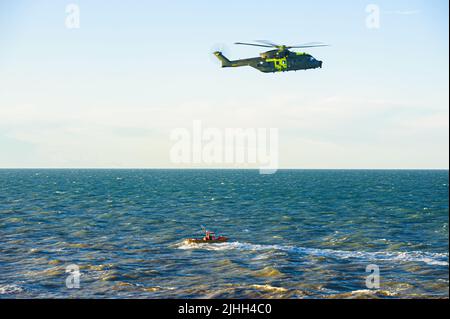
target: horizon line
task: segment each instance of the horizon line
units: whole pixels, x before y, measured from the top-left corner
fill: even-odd
[[[253,168],[239,167],[173,167],[0,167],[0,170],[16,169],[17,170],[47,169],[62,170],[66,169],[69,170],[260,170],[261,168],[257,167]],[[277,168],[274,170],[343,170],[449,170],[449,168],[400,168],[395,167],[391,168],[375,168],[371,167],[361,168],[342,168],[338,167],[330,168],[316,167],[318,168],[292,167],[284,167],[282,168]]]

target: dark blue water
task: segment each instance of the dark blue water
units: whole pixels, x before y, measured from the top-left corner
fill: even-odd
[[[254,170],[0,170],[0,298],[56,297],[117,298],[196,298],[323,298],[380,297],[385,298],[448,297],[449,272],[448,265],[448,171],[368,170],[281,170],[273,175],[260,175]],[[182,239],[201,235],[200,224],[227,236],[231,241],[221,244],[187,244]],[[65,268],[70,264],[78,265],[81,273],[79,289],[67,289]],[[366,265],[374,264],[380,269],[380,288],[375,290],[366,288]]]

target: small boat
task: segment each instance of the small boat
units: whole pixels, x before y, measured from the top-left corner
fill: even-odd
[[[228,241],[228,238],[223,236],[218,236],[220,237],[216,237],[213,239],[209,239],[207,240],[203,238],[198,239],[194,238],[192,238],[186,239],[187,243],[220,243]]]
[[[224,236],[218,236],[216,237],[214,232],[208,231],[203,227],[202,227],[205,233],[205,236],[202,238],[192,238],[186,239],[186,242],[189,243],[220,243],[228,241],[228,238]]]

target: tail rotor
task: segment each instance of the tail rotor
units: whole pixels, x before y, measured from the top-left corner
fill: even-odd
[[[229,56],[229,52],[230,52],[229,48],[226,44],[222,43],[215,43],[211,48],[209,53],[209,57],[212,63],[214,63],[217,67],[217,65],[221,65],[223,61],[219,58],[218,53],[219,53],[223,56]]]

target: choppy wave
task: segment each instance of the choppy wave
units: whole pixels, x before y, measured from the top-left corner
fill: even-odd
[[[312,248],[284,245],[265,245],[236,242],[232,242],[212,244],[202,244],[188,243],[184,241],[176,245],[178,249],[195,249],[218,250],[231,250],[254,251],[279,250],[297,254],[318,256],[330,258],[349,259],[381,260],[394,261],[417,262],[422,262],[431,265],[448,266],[448,253],[435,253],[418,251],[400,252],[377,252],[355,251],[350,251],[327,249]]]
[[[362,170],[284,170],[266,177],[251,170],[0,170],[1,203],[0,208],[0,298],[280,298],[387,298],[448,297],[448,171]],[[234,238],[233,242],[222,244],[193,245],[175,244],[182,238],[197,236],[201,224]],[[366,292],[364,265],[377,264],[383,267],[382,291]],[[64,268],[71,263],[80,267],[82,289],[68,291],[64,281],[67,275]]]

